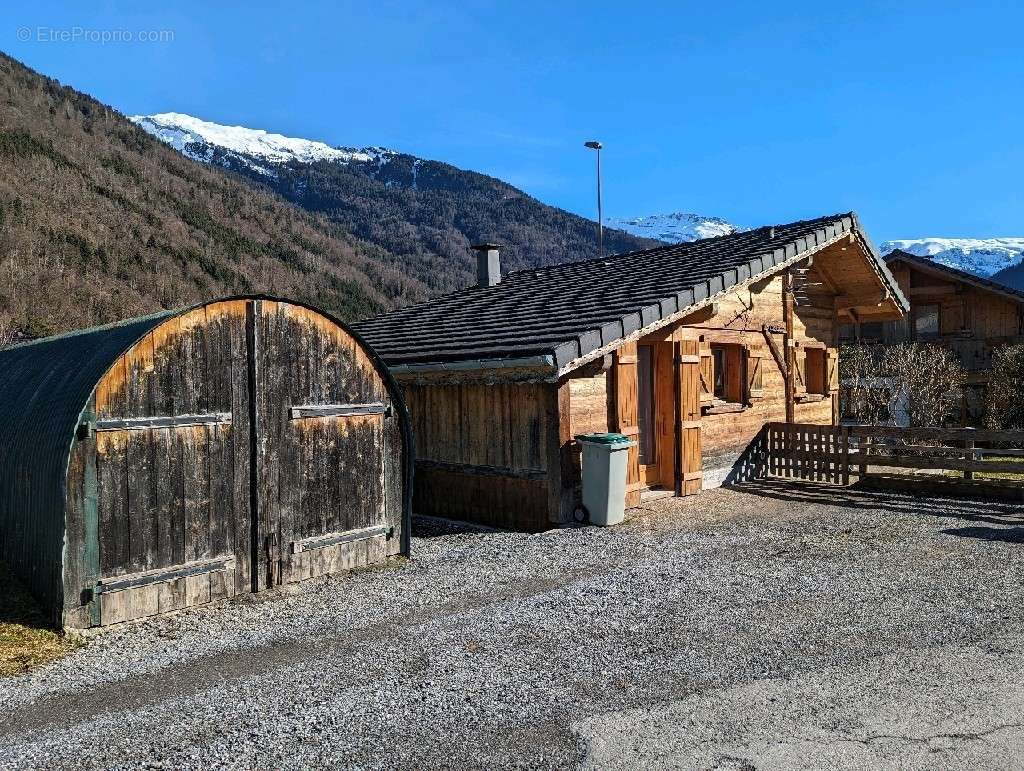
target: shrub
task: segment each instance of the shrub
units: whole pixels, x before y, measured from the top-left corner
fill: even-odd
[[[844,347],[840,357],[842,385],[841,391],[844,413],[861,423],[871,424],[892,422],[916,427],[941,426],[959,418],[966,372],[952,351],[938,345],[909,342],[885,346],[852,345]]]
[[[999,430],[1024,430],[1024,401],[1021,396],[1024,391],[1024,345],[1016,344],[998,348],[993,353],[991,360],[991,373],[986,395],[985,414],[985,423],[988,428]]]

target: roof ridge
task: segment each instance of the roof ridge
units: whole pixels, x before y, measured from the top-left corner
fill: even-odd
[[[502,278],[509,278],[519,275],[598,263],[610,260],[617,260],[627,257],[649,256],[653,253],[665,252],[671,249],[686,249],[727,239],[736,239],[774,228],[791,228],[823,221],[834,221],[842,218],[855,216],[854,211],[840,213],[786,223],[767,224],[755,228],[689,241],[666,243],[646,249],[636,250],[580,260],[522,269],[508,273]]]

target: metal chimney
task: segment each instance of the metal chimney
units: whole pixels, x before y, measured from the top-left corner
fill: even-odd
[[[488,287],[496,285],[501,282],[500,255],[500,245],[492,243],[481,243],[470,247],[477,252],[477,267],[478,287]]]

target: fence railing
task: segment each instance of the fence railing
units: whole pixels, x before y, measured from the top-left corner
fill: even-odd
[[[980,430],[960,428],[910,428],[886,426],[834,426],[775,422],[768,424],[766,439],[768,475],[847,485],[853,473],[863,478],[874,467],[943,472],[969,481],[994,475],[1020,475],[1020,481],[1024,482],[1024,432]]]

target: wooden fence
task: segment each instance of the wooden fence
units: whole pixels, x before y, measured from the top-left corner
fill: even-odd
[[[911,428],[884,426],[834,426],[775,422],[767,425],[767,471],[770,476],[801,479],[847,485],[853,473],[862,479],[869,474],[869,467],[931,471],[957,477],[956,471],[964,481],[978,481],[978,477],[1002,474],[1020,475],[1020,481],[1024,483],[1024,432],[965,429]]]

